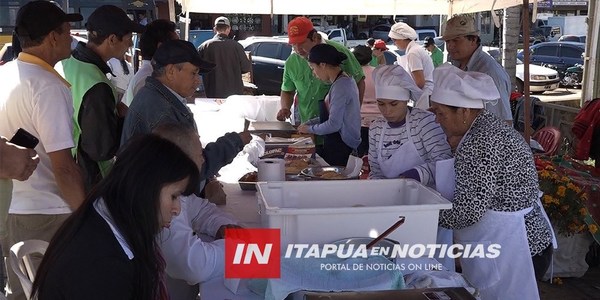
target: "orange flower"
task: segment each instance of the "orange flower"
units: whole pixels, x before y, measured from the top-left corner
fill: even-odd
[[[552,282],[553,284],[562,285],[563,283],[562,279],[559,277],[554,277],[552,280]]]
[[[581,215],[586,216],[587,214],[587,209],[585,207],[581,207],[579,211]]]
[[[588,224],[588,230],[591,232],[589,233],[595,234],[598,230],[598,226],[595,224],[590,224],[589,226]]]
[[[553,203],[553,199],[552,196],[548,195],[545,195],[542,197],[544,204],[549,204]]]
[[[566,192],[566,187],[561,185],[561,186],[558,187],[557,190],[556,194],[560,197],[564,197]]]

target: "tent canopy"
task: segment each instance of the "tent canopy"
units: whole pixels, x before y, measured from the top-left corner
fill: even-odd
[[[252,14],[280,14],[303,15],[436,15],[440,14],[449,15],[464,13],[470,13],[495,9],[501,9],[524,4],[522,0],[349,0],[345,1],[335,0],[303,0],[299,1],[285,0],[231,0],[217,1],[195,0],[176,0],[181,3],[185,12],[204,13],[229,13]]]

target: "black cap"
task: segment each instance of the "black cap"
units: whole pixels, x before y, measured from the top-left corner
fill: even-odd
[[[344,60],[348,58],[346,54],[339,51],[333,46],[325,43],[326,44],[319,44],[312,47],[309,53],[308,58],[309,62],[318,64],[322,63],[331,64],[329,65],[339,66]]]
[[[360,65],[365,65],[369,63],[372,59],[372,51],[370,47],[363,45],[357,45],[357,46],[353,48],[352,52],[356,58]]]
[[[125,11],[118,7],[113,5],[104,5],[97,8],[89,17],[86,24],[86,29],[90,32],[96,32],[100,35],[121,34],[123,35],[128,33],[135,32],[139,33],[145,31],[145,26],[131,20],[127,15]]]
[[[188,62],[196,66],[200,69],[200,72],[210,72],[216,65],[210,62],[202,60],[198,52],[192,43],[184,40],[169,40],[161,44],[156,51],[152,59],[152,66],[162,67],[167,65]]]
[[[77,22],[83,20],[82,14],[66,14],[55,4],[51,2],[43,0],[31,1],[20,8],[17,14],[15,29],[18,36],[26,36],[33,40],[46,36],[47,34],[56,29],[66,22]]]
[[[428,46],[436,44],[435,43],[435,42],[433,38],[429,36],[427,36],[426,38],[425,36],[424,43],[424,47],[428,47]]]
[[[372,38],[367,39],[366,44],[367,46],[372,47],[373,47],[375,43],[375,39],[371,37]]]

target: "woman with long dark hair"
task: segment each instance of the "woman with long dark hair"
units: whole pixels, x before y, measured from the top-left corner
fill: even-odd
[[[41,300],[48,299],[137,299],[160,300],[168,298],[163,278],[165,265],[156,238],[162,227],[169,227],[171,218],[180,212],[179,195],[191,195],[198,181],[198,170],[196,164],[179,148],[173,143],[155,135],[148,135],[133,140],[118,156],[115,164],[107,177],[102,180],[89,195],[83,205],[71,215],[52,239],[37,273],[33,286],[32,298],[36,296]]]

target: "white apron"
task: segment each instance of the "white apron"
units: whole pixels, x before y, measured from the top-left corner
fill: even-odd
[[[382,155],[383,143],[383,139],[386,126],[382,126],[381,137],[378,146],[378,162],[381,170],[384,176],[389,179],[396,178],[401,174],[413,168],[414,167],[426,163],[419,154],[412,140],[412,137],[410,133],[410,111],[407,111],[405,119],[406,120],[405,124],[406,128],[407,139],[400,147],[396,149],[388,159],[384,159]]]
[[[516,212],[504,212],[487,210],[483,217],[475,224],[464,229],[454,230],[455,242],[462,244],[483,244],[486,249],[488,244],[497,244],[501,245],[500,254],[497,258],[461,258],[461,263],[463,274],[467,279],[479,292],[482,300],[491,300],[495,299],[502,300],[511,299],[534,300],[540,299],[526,233],[525,222],[525,215],[534,208],[530,207]]]
[[[435,188],[443,197],[451,202],[453,201],[455,186],[455,179],[454,158],[436,161],[435,176]],[[449,245],[453,244],[453,230],[439,226],[438,227],[436,243]],[[439,249],[436,252],[436,259],[446,267],[450,271],[455,272],[455,259],[447,257],[441,258]]]

